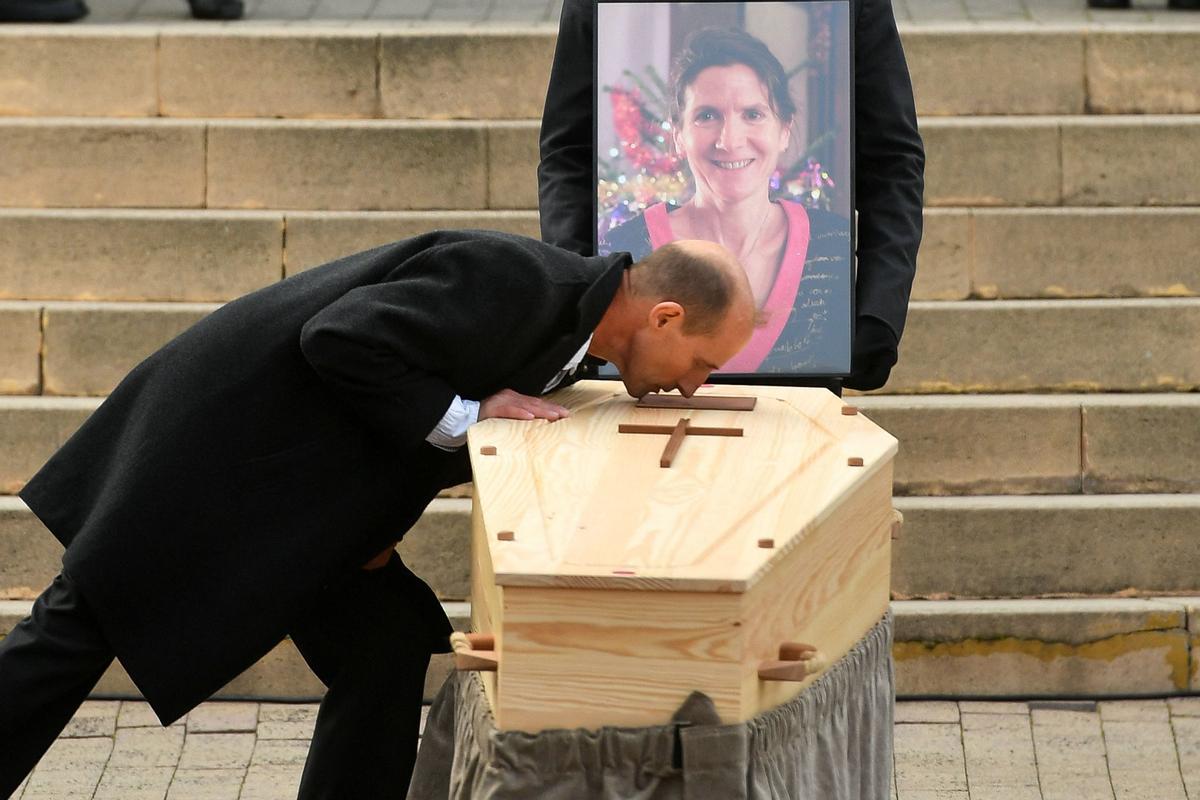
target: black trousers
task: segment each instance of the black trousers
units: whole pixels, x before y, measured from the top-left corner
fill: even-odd
[[[328,689],[320,708],[298,796],[302,800],[401,798],[406,795],[416,756],[425,676],[432,651],[448,649],[448,642],[432,642],[427,631],[433,627],[413,601],[412,583],[418,581],[395,553],[383,569],[358,571],[341,584],[330,587],[303,617],[304,624],[293,629],[290,637],[308,664]]]
[[[61,732],[113,659],[112,650],[100,631],[99,625],[77,590],[65,575],[59,575],[34,604],[30,616],[18,624],[0,643],[0,797],[7,798],[12,794]]]
[[[396,556],[382,569],[356,572],[318,596],[291,637],[304,658],[326,686],[298,796],[302,800],[394,798],[405,795],[415,759],[425,674],[431,651],[427,623],[404,597],[412,576]],[[0,799],[11,795],[56,739],[115,657],[87,603],[69,577],[61,573],[34,604],[31,614],[0,642]]]

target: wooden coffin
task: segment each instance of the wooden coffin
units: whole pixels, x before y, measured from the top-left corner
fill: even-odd
[[[697,398],[715,395],[757,398],[753,411],[639,407],[618,382],[587,381],[556,394],[553,399],[573,409],[570,419],[553,423],[489,420],[470,428],[469,440],[474,476],[472,618],[477,635],[456,645],[461,668],[483,669],[485,688],[499,728],[532,731],[561,728],[664,724],[693,689],[710,695],[725,722],[743,721],[796,695],[826,665],[843,656],[884,614],[889,600],[892,466],[897,441],[838,398],[823,389],[724,386],[702,389]],[[664,433],[620,433],[621,425],[675,427],[686,417],[688,429],[740,429],[741,435],[686,435],[667,466],[660,465],[670,437]]]

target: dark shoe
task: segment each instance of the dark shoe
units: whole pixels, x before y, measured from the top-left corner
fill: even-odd
[[[242,0],[188,0],[191,10],[192,16],[197,19],[222,20],[231,20],[240,19],[244,12],[244,5]]]
[[[1169,0],[1168,7],[1173,10],[1190,10],[1195,11],[1200,10],[1200,0]]]
[[[1126,9],[1130,8],[1130,0],[1088,0],[1088,7],[1096,9]]]
[[[69,22],[77,20],[88,14],[88,8],[82,0],[0,0],[0,22]]]

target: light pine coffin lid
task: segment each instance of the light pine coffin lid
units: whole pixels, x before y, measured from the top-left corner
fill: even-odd
[[[551,396],[573,411],[569,419],[551,423],[490,419],[471,427],[468,442],[474,474],[475,502],[479,505],[497,585],[744,592],[792,547],[803,546],[805,533],[821,523],[858,483],[886,465],[897,452],[897,440],[861,415],[842,414],[846,403],[824,389],[730,386],[705,387],[698,395],[745,395],[759,398],[753,412],[638,408],[619,382],[584,381]],[[685,415],[693,427],[742,427],[742,437],[687,436],[670,468],[659,467],[667,435],[617,433],[621,423],[673,426]],[[862,466],[850,466],[851,459],[861,459]]]

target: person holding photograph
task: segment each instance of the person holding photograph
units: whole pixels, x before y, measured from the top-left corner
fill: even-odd
[[[788,90],[788,76],[782,64],[762,41],[740,30],[707,28],[691,33],[676,58],[669,85],[674,150],[687,162],[694,184],[694,195],[681,205],[655,204],[639,216],[610,231],[600,245],[601,253],[626,251],[638,258],[676,239],[701,239],[718,242],[736,254],[745,268],[764,322],[745,349],[724,368],[733,374],[766,371],[790,372],[821,363],[815,354],[825,329],[847,329],[846,312],[832,299],[836,290],[849,291],[849,221],[827,211],[808,209],[792,200],[771,201],[771,181],[791,140],[796,106]]]
[[[896,362],[899,342],[903,331],[921,235],[924,151],[917,127],[911,83],[890,0],[850,0],[850,13],[853,17],[855,160],[855,209],[857,216],[854,338],[850,374],[844,381],[817,379],[808,383],[840,391],[841,386],[867,391],[883,386]],[[579,253],[592,253],[595,228],[594,199],[593,103],[595,3],[591,0],[565,0],[541,128],[541,159],[538,170],[542,239]]]

